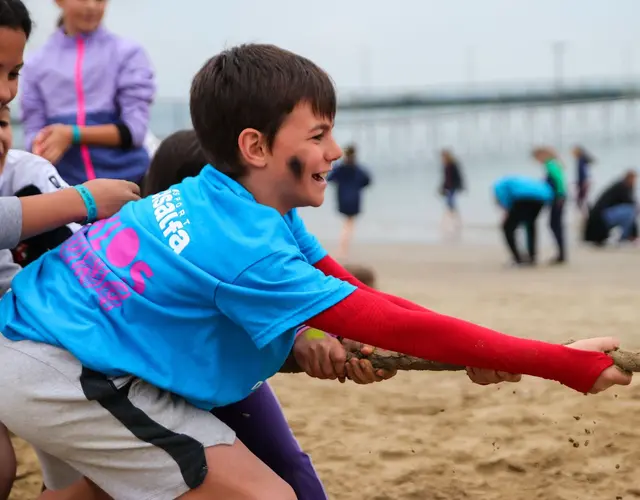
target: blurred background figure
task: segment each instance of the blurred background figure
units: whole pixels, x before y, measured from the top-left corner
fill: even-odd
[[[344,159],[334,167],[329,175],[328,180],[336,185],[337,203],[338,211],[345,218],[342,229],[336,259],[347,259],[353,234],[355,221],[361,211],[362,190],[371,183],[371,178],[366,169],[357,163],[356,145],[348,145],[344,150]]]
[[[521,176],[505,176],[497,181],[494,186],[494,193],[497,204],[504,210],[504,217],[502,227],[504,237],[513,259],[511,264],[517,266],[534,266],[537,262],[537,251],[536,222],[539,215],[544,206],[551,203],[555,197],[553,191],[547,182],[538,179]],[[516,240],[516,230],[521,226],[525,228],[527,243],[527,258],[523,258],[519,252]]]
[[[637,222],[638,214],[638,205],[635,192],[636,188],[637,174],[634,170],[628,170],[621,179],[617,180],[604,190],[590,211],[585,228],[584,240],[601,247],[610,238],[612,229],[619,229],[619,234],[617,240],[618,244],[637,240],[638,234]]]
[[[445,148],[441,153],[442,177],[440,188],[440,193],[443,197],[445,201],[445,210],[442,220],[442,231],[445,236],[451,234],[455,236],[460,234],[462,223],[457,204],[457,194],[465,188],[460,164],[451,151]]]
[[[595,160],[582,146],[575,146],[572,151],[573,156],[576,162],[576,205],[582,217],[586,219],[589,211],[588,201],[591,173],[591,168]]]
[[[72,185],[98,177],[120,178],[140,183],[149,165],[149,155],[144,147],[151,105],[155,96],[154,72],[144,49],[139,45],[109,31],[102,24],[108,0],[55,0],[60,9],[58,27],[42,47],[28,58],[22,73],[20,101],[25,138],[25,148],[53,163],[65,181]]]
[[[545,168],[547,182],[552,189],[554,195],[550,210],[549,225],[552,233],[556,241],[557,249],[557,255],[549,263],[552,265],[562,264],[566,262],[566,252],[563,216],[567,193],[567,186],[564,168],[558,157],[558,154],[551,147],[538,147],[533,150],[532,156]]]

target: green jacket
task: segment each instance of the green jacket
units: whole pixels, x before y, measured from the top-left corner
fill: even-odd
[[[566,181],[563,167],[557,160],[551,159],[546,162],[545,165],[547,176],[547,180],[553,189],[556,198],[566,197],[567,192]]]

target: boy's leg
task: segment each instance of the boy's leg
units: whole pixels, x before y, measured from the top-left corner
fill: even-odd
[[[527,240],[527,245],[530,262],[534,265],[536,263],[537,253],[537,234],[536,221],[543,207],[543,204],[538,202],[532,201],[526,222]]]
[[[201,485],[178,497],[181,500],[209,500],[218,498],[228,500],[261,500],[265,498],[284,500],[299,500],[289,485],[278,479],[274,481],[275,474],[262,462],[245,447],[241,441],[237,440],[230,446],[215,446],[206,448],[204,452],[208,471],[204,480]],[[53,491],[48,490],[40,496],[38,500],[112,500],[112,498],[96,485],[86,478],[63,490]],[[159,496],[144,496],[145,499],[156,498],[171,500],[175,498],[167,495]]]
[[[96,486],[90,481],[83,477],[83,475],[63,461],[35,447],[33,447],[41,467],[43,479],[43,486],[42,493],[38,500],[112,500],[109,496]],[[47,489],[47,485],[50,488],[58,488],[56,489]],[[61,489],[60,486],[66,486]]]
[[[346,216],[341,233],[339,247],[338,252],[338,256],[340,259],[344,259],[348,258],[350,245],[353,235],[355,219],[355,216]]]
[[[16,471],[16,458],[12,443],[8,432],[5,426],[0,423],[0,500],[4,500],[8,499],[15,479]]]
[[[556,199],[551,206],[549,224],[557,244],[558,250],[558,254],[554,262],[557,263],[561,263],[566,260],[566,256],[564,236],[563,217],[565,199]]]
[[[257,498],[296,498],[291,488],[236,440],[233,431],[208,412],[193,407],[180,398],[131,377],[113,380],[84,368],[67,352],[52,346],[25,341],[13,342],[0,336],[0,419],[11,430],[37,448],[65,463],[92,481],[113,498],[143,498],[147,500],[168,500],[183,496],[189,500],[204,498],[252,499]],[[53,491],[71,486],[63,477],[58,484],[47,484]]]
[[[503,233],[508,247],[513,257],[515,263],[521,263],[522,261],[518,251],[515,239],[515,232],[521,220],[521,209],[520,205],[517,201],[511,208],[508,213],[503,224]]]
[[[71,486],[61,490],[44,490],[38,498],[38,500],[114,500],[114,498],[108,495],[101,489],[88,479],[83,478],[75,482],[72,486]]]
[[[270,386],[266,383],[244,400],[229,406],[214,409],[212,413],[236,432],[237,436],[248,448],[254,454],[289,484],[294,490],[299,500],[326,500],[328,497],[308,455],[302,451],[288,424],[277,399]]]
[[[460,213],[458,209],[457,202],[457,190],[452,190],[447,192],[447,205],[451,218],[453,226],[454,231],[460,231],[462,224]]]

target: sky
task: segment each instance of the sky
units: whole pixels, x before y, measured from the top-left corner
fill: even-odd
[[[564,80],[596,81],[633,78],[640,73],[640,31],[637,26],[640,13],[639,0],[373,0],[326,0],[310,3],[291,0],[179,0],[109,0],[106,24],[110,30],[143,43],[155,67],[160,97],[186,99],[191,79],[205,61],[223,48],[246,42],[273,43],[310,58],[329,72],[341,93],[384,93],[433,88],[450,89],[551,81],[560,74]],[[36,49],[53,31],[58,13],[54,0],[26,0],[37,25],[28,50]]]

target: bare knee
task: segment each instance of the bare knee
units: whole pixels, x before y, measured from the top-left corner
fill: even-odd
[[[240,441],[236,440],[233,445],[221,445],[207,448],[206,453],[208,472],[202,485],[181,496],[179,500],[209,500],[213,498],[223,498],[227,500],[263,500],[267,498],[271,500],[298,500],[293,488],[250,452]]]

